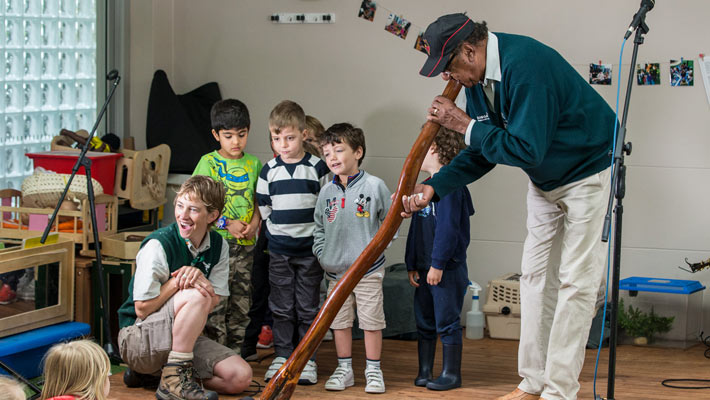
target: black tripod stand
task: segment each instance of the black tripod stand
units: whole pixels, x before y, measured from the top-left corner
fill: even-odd
[[[85,156],[89,148],[91,141],[111,99],[121,79],[117,70],[113,70],[107,74],[107,80],[113,81],[110,92],[97,117],[97,119],[84,145],[65,187],[63,192],[45,229],[40,242],[44,243],[53,225],[61,205],[64,200],[73,179],[80,167],[84,167],[87,184],[87,193],[88,197],[96,258],[96,265],[100,288],[101,304],[101,309],[103,318],[104,344],[104,349],[113,362],[120,360],[120,356],[116,351],[112,343],[107,298],[105,286],[103,269],[101,260],[100,245],[96,216],[94,191],[91,176],[91,159]]]
[[[643,44],[644,40],[643,35],[647,33],[649,29],[645,22],[645,15],[653,6],[654,2],[649,0],[642,0],[640,10],[634,17],[631,28],[627,32],[625,39],[630,35],[632,28],[636,28],[633,51],[622,116],[622,122],[619,128],[615,145],[613,175],[607,211],[604,222],[602,237],[602,242],[608,242],[611,223],[612,207],[615,214],[614,223],[613,275],[611,284],[612,296],[610,314],[609,362],[607,392],[606,400],[614,400],[615,369],[616,357],[619,290],[623,205],[623,198],[625,197],[626,169],[624,162],[625,155],[630,155],[632,150],[632,144],[625,142],[627,117],[634,78],[634,73],[639,45]],[[616,199],[616,204],[614,207],[614,199]]]

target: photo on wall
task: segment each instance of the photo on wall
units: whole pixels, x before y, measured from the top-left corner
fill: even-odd
[[[612,80],[611,78],[612,68],[612,64],[602,64],[601,62],[597,64],[590,63],[589,72],[589,84],[606,85],[611,85]]]
[[[671,86],[693,86],[694,80],[694,73],[693,60],[684,60],[682,57],[680,61],[676,60],[670,60],[670,80]]]
[[[406,38],[408,31],[411,26],[411,22],[405,19],[401,16],[395,15],[394,13],[390,13],[387,24],[385,27],[385,30],[403,39],[407,39]]]
[[[647,63],[642,68],[641,64],[637,64],[637,85],[660,85],[660,63]]]
[[[361,4],[359,12],[358,17],[371,21],[373,21],[377,7],[375,2],[368,0],[363,0]]]
[[[430,48],[428,42],[424,39],[423,34],[424,36],[424,32],[420,32],[415,42],[414,49],[415,49],[424,53],[428,55],[430,54]]]

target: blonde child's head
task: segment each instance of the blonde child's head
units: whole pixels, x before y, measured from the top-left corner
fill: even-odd
[[[26,397],[24,392],[23,385],[19,382],[9,377],[0,374],[0,399],[5,400],[25,400]]]
[[[325,129],[324,127],[318,119],[310,115],[306,115],[306,128],[305,130],[306,136],[304,144],[304,147],[306,151],[319,157],[321,156],[321,152],[319,147],[319,140],[320,136],[324,133]]]
[[[105,400],[108,394],[110,385],[108,379],[110,368],[109,358],[99,345],[89,340],[78,340],[73,342],[61,343],[53,346],[45,356],[44,365],[44,375],[45,381],[41,395],[41,400],[63,395],[72,395],[80,399],[93,400]]]

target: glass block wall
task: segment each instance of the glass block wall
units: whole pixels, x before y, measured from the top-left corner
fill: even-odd
[[[0,42],[2,68],[0,68],[0,86],[2,90],[0,105],[0,188],[21,188],[22,180],[32,173],[32,162],[24,153],[48,150],[52,137],[59,134],[60,128],[90,130],[94,122],[96,111],[96,0],[0,0],[0,21],[4,29]]]

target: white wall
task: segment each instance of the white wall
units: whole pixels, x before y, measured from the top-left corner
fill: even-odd
[[[349,120],[366,131],[368,148],[364,168],[384,179],[393,190],[404,159],[424,120],[425,110],[432,98],[443,90],[445,82],[417,75],[425,56],[412,48],[419,28],[413,27],[405,41],[383,31],[388,12],[380,8],[373,23],[357,18],[360,1],[278,0],[157,0],[130,2],[130,65],[127,125],[139,148],[144,148],[147,100],[153,70],[165,69],[176,92],[184,93],[208,81],[218,81],[224,97],[241,98],[250,108],[253,123],[247,150],[268,160],[267,117],[272,107],[282,99],[294,99],[326,125]],[[628,159],[628,188],[625,204],[621,278],[635,275],[698,280],[710,284],[710,270],[691,275],[676,269],[685,257],[697,261],[710,257],[710,215],[707,205],[710,194],[710,112],[700,79],[694,87],[670,88],[668,82],[669,58],[697,58],[698,52],[710,52],[706,46],[710,31],[706,18],[710,13],[710,3],[703,0],[659,2],[646,19],[651,29],[639,51],[639,63],[661,62],[663,84],[659,87],[634,87],[627,136],[635,148]],[[530,35],[556,49],[586,77],[589,63],[614,63],[613,86],[596,88],[613,107],[616,92],[619,52],[623,34],[638,6],[638,1],[603,0],[595,2],[539,0],[416,2],[401,0],[383,0],[377,3],[401,14],[423,28],[441,14],[464,11],[475,20],[486,19],[491,30]],[[500,166],[470,187],[477,212],[472,221],[472,238],[469,250],[469,278],[483,284],[508,271],[518,271],[524,235],[526,177],[517,169]],[[279,12],[335,12],[335,25],[294,25],[270,23],[267,16]],[[399,262],[403,257],[407,223],[400,238],[388,252],[389,263]],[[622,67],[623,82],[628,74],[632,43],[627,43]],[[710,329],[710,294],[705,296],[705,327]]]

